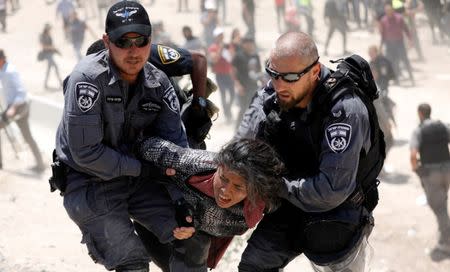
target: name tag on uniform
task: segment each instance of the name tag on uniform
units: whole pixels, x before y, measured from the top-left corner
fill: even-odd
[[[139,109],[146,112],[156,112],[161,110],[161,106],[159,104],[155,103],[150,100],[146,99],[143,99],[139,101]]]
[[[106,96],[106,102],[111,103],[122,103],[123,99],[122,97],[118,96]]]

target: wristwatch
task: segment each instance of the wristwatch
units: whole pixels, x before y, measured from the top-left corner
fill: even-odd
[[[206,108],[207,104],[207,102],[205,98],[203,97],[194,97],[192,103],[195,104],[199,105],[202,108]]]

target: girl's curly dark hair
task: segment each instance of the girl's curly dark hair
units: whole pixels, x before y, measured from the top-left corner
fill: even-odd
[[[282,175],[285,171],[285,167],[274,149],[264,142],[260,140],[252,139],[238,139],[230,142],[221,149],[216,158],[217,165],[222,165],[241,176],[246,180],[247,196],[248,199],[254,206],[258,198],[265,202],[266,211],[269,212],[277,208],[279,203],[278,193],[283,185],[282,179]]]

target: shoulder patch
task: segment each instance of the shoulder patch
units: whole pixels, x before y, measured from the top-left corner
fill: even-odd
[[[164,103],[169,107],[169,109],[175,113],[177,113],[179,112],[179,108],[178,99],[173,89],[169,89],[164,95],[163,98]],[[170,91],[171,90],[173,91]]]
[[[337,123],[330,125],[326,128],[325,133],[326,139],[329,146],[332,151],[336,153],[341,153],[345,151],[349,145],[351,140],[351,133],[352,129],[351,125],[343,123]]]
[[[87,82],[78,82],[75,87],[76,91],[76,97],[78,106],[82,112],[86,112],[90,110],[95,104],[98,99],[99,95],[99,92],[97,86]]]
[[[162,64],[168,64],[176,62],[179,58],[180,60],[181,55],[178,51],[170,47],[161,45],[158,45],[157,50],[158,48],[158,53],[160,57]]]

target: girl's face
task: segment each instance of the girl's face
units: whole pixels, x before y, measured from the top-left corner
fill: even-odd
[[[246,182],[243,177],[234,172],[229,170],[226,166],[221,165],[218,168],[216,173],[214,177],[213,185],[214,193],[215,200],[218,206],[222,208],[228,208],[244,200],[247,196]]]

